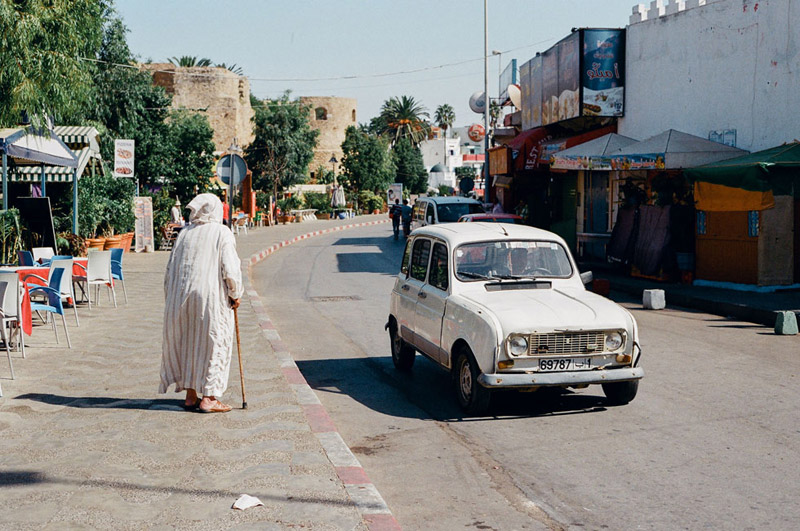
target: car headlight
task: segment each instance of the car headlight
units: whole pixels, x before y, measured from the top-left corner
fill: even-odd
[[[528,353],[528,343],[527,339],[523,336],[515,336],[510,339],[509,344],[509,348],[511,355],[518,356]]]
[[[606,335],[605,342],[605,346],[607,351],[615,351],[619,349],[623,344],[623,339],[622,335],[618,332],[611,332]]]

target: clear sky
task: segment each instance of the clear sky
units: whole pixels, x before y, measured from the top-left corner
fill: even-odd
[[[469,96],[484,87],[483,61],[484,43],[483,0],[164,0],[116,0],[117,9],[130,31],[128,41],[132,51],[142,59],[165,63],[169,57],[186,55],[210,58],[214,63],[238,64],[250,79],[252,93],[260,98],[277,97],[289,88],[294,96],[334,96],[358,99],[358,122],[366,122],[378,113],[382,103],[391,96],[411,95],[426,107],[432,116],[437,105],[448,103],[456,110],[456,127],[480,121],[481,117],[468,109]],[[513,57],[521,64],[569,34],[572,27],[626,27],[635,0],[489,0],[489,49],[504,52],[489,59],[489,97],[497,97],[499,57],[504,68]],[[422,69],[414,73],[384,76],[380,75]]]

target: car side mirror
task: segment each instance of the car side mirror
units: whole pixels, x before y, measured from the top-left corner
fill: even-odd
[[[580,274],[581,282],[585,285],[592,283],[593,279],[593,275],[592,271],[587,271]]]

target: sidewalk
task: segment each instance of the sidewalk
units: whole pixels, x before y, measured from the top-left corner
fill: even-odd
[[[364,486],[345,484],[341,470],[321,442],[330,434],[320,434],[308,418],[308,396],[297,396],[305,380],[288,380],[290,360],[277,358],[271,339],[278,331],[265,331],[263,309],[249,285],[239,312],[248,406],[220,416],[188,413],[179,408],[184,393],[158,395],[163,305],[163,274],[169,253],[125,254],[124,266],[129,304],[118,291],[118,309],[101,297],[101,307],[79,307],[81,326],[76,328],[73,315],[66,316],[74,348],[56,344],[51,327],[37,326],[26,342],[26,360],[13,352],[17,380],[10,380],[5,356],[0,357],[0,375],[3,394],[0,403],[0,529],[231,529],[361,529],[398,528],[379,498],[358,499]],[[344,221],[321,221],[255,229],[236,238],[245,273],[251,256],[284,240],[319,229],[386,218],[382,216],[366,216]],[[237,408],[242,405],[238,366],[234,351],[228,390],[222,400]],[[265,505],[240,512],[230,507],[243,492],[258,497]],[[370,518],[370,511],[385,519]]]
[[[712,314],[760,324],[770,327],[775,326],[777,311],[794,311],[800,321],[800,291],[795,290],[779,291],[772,293],[762,293],[698,286],[676,283],[664,283],[645,279],[626,276],[609,268],[592,264],[581,265],[581,271],[592,270],[595,279],[608,279],[611,290],[631,295],[641,302],[643,289],[661,289],[665,291],[667,305],[694,309]]]

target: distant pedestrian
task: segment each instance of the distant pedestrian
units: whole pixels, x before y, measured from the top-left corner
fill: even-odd
[[[408,203],[408,199],[403,199],[403,204],[401,212],[403,232],[406,237],[410,234],[410,229],[412,217],[412,207]]]
[[[399,199],[395,199],[395,203],[391,207],[389,213],[392,220],[394,239],[397,240],[399,236],[400,226],[402,215],[402,207]]]
[[[166,302],[165,306],[162,353],[159,393],[166,393],[169,386],[174,383],[176,392],[187,391],[183,409],[205,412],[229,412],[231,407],[219,401],[227,386],[233,342],[234,328],[233,308],[237,308],[243,290],[240,261],[235,248],[235,239],[231,231],[222,226],[223,205],[217,196],[208,193],[198,195],[189,204],[190,224],[181,231],[176,241],[167,266],[164,283]]]

